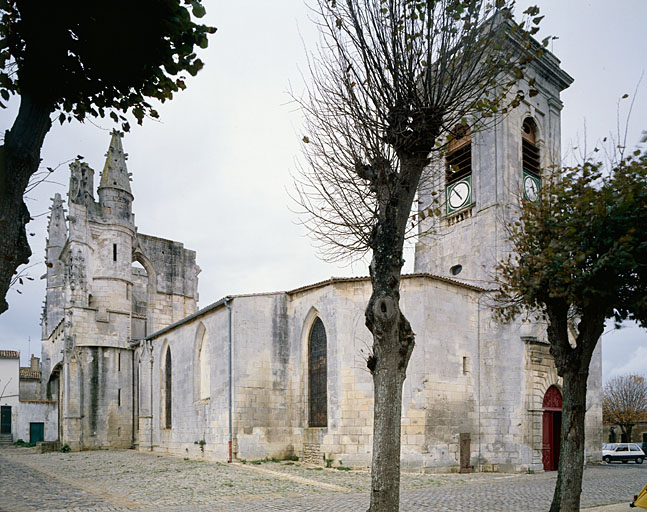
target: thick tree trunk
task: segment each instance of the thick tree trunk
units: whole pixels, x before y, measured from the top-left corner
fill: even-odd
[[[577,328],[578,332],[574,347],[569,343],[568,332],[568,305],[564,303],[555,303],[547,307],[548,319],[548,336],[558,373],[563,379],[563,400],[560,455],[557,480],[550,512],[579,512],[584,460],[586,397],[589,368],[593,352],[603,331],[605,314],[594,305],[582,312]]]
[[[549,512],[579,512],[584,460],[585,420],[588,370],[588,363],[585,368],[570,370],[563,375],[564,380],[563,391],[562,430],[558,476],[553,501]]]
[[[370,512],[393,512],[399,510],[401,426],[402,388],[407,369],[402,367],[402,358],[397,347],[398,343],[389,343],[390,347],[385,350],[381,350],[376,360],[376,366],[373,374],[374,388],[374,420],[372,474]]]
[[[402,388],[406,375],[407,365],[415,344],[414,336],[409,323],[399,309],[399,290],[386,290],[380,286],[376,287],[374,278],[374,292],[367,308],[367,322],[374,335],[373,353],[368,362],[368,366],[373,375],[374,389],[374,417],[372,475],[370,512],[396,512],[399,508],[400,464]],[[400,273],[398,267],[397,276],[393,275],[389,282],[399,282]]]
[[[419,177],[427,159],[421,158],[408,160],[401,158],[401,172],[400,176],[381,173],[381,179],[375,181],[380,209],[380,217],[374,230],[372,243],[373,255],[370,270],[373,292],[366,310],[366,325],[373,335],[373,352],[366,364],[373,375],[374,389],[374,419],[371,496],[369,512],[396,512],[399,508],[401,426],[402,389],[409,360],[415,344],[415,336],[408,321],[399,309],[401,268],[404,262],[402,255],[406,225]],[[399,179],[398,188],[388,179]]]
[[[28,262],[31,252],[27,239],[25,226],[30,220],[29,212],[22,198],[31,176],[38,168],[40,161],[40,151],[46,134],[51,126],[50,116],[53,106],[40,104],[32,100],[25,92],[21,97],[21,102],[18,114],[12,128],[6,133],[4,146],[0,146],[0,314],[8,309],[6,297],[13,276],[20,265]]]

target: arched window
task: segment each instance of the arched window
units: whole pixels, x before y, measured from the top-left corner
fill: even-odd
[[[471,139],[469,126],[459,125],[454,130],[448,142],[446,157],[446,185],[445,189],[446,201],[446,214],[450,215],[458,211],[468,207],[473,204],[472,195],[472,168]]]
[[[470,128],[460,124],[455,130],[448,143],[446,159],[447,164],[446,175],[448,185],[472,173],[471,143]]]
[[[164,377],[163,381],[164,391],[164,428],[170,429],[172,426],[172,363],[170,347],[167,347],[164,363]]]
[[[199,346],[198,356],[199,376],[199,399],[208,399],[210,396],[210,359],[209,346],[206,333],[206,330],[202,329],[202,334]]]
[[[524,171],[531,173],[536,177],[540,177],[540,156],[539,149],[537,142],[536,126],[533,120],[528,118],[523,121],[521,134],[522,142],[522,166]]]
[[[521,137],[522,142],[523,198],[528,201],[534,202],[538,200],[541,187],[540,166],[540,157],[539,148],[537,144],[537,134],[535,122],[530,118],[526,118],[522,124]]]
[[[314,323],[311,329],[308,341],[308,372],[309,394],[309,427],[327,427],[327,342],[325,328],[320,318],[317,318]]]

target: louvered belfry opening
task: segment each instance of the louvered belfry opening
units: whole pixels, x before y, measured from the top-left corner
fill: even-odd
[[[540,176],[540,155],[536,140],[536,134],[533,121],[531,119],[527,119],[523,122],[522,129],[522,162],[523,170],[529,172],[538,177]]]
[[[446,163],[447,163],[446,174],[446,182],[448,185],[472,173],[471,139],[469,127],[461,126],[455,128],[454,133],[450,139],[447,146]]]
[[[314,323],[310,332],[308,347],[308,372],[309,394],[309,427],[327,427],[327,342],[325,329],[323,323],[320,318],[317,318]]]

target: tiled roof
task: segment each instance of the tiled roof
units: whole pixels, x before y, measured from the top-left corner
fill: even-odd
[[[21,367],[19,371],[19,378],[22,379],[38,379],[38,381],[41,377],[41,372],[38,370],[32,370],[31,368],[27,367]]]
[[[19,353],[18,351],[6,350],[0,350],[0,359],[18,359],[19,357]]]

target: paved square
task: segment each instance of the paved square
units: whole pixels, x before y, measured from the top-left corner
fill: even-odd
[[[228,464],[177,457],[164,454],[129,451],[103,451],[38,454],[35,449],[10,447],[0,450],[0,511],[143,511],[325,511],[364,512],[368,507],[369,471],[326,469],[289,462],[253,462]],[[401,511],[546,511],[549,507],[557,473],[515,475],[482,473],[469,475],[442,475],[402,474]],[[582,506],[587,507],[627,502],[647,483],[647,465],[614,464],[590,467],[585,470]]]

